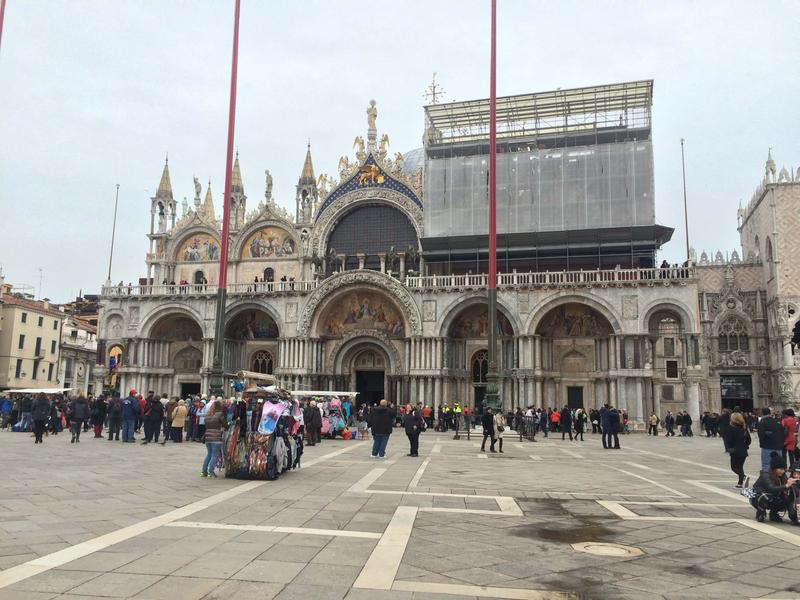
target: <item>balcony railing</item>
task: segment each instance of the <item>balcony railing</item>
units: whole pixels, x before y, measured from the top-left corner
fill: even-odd
[[[515,273],[498,273],[498,288],[531,288],[656,285],[662,284],[683,283],[695,277],[694,267],[669,267],[671,268],[593,270]],[[107,298],[174,296],[207,296],[217,294],[217,286],[210,284],[127,286],[103,286],[102,295]],[[460,275],[407,276],[403,282],[409,289],[479,289],[488,287],[488,274],[467,274]],[[319,281],[269,282],[235,283],[228,286],[228,295],[242,295],[271,294],[280,295],[312,292],[317,286]]]

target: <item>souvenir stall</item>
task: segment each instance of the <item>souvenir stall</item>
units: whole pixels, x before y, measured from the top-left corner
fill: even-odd
[[[303,450],[303,416],[299,401],[293,398],[289,392],[274,385],[275,381],[271,376],[241,371],[238,375],[243,384],[243,392],[231,408],[229,432],[224,442],[225,477],[239,479],[260,479],[273,480],[286,471],[300,467]]]
[[[347,440],[357,438],[357,431],[350,428],[353,424],[351,411],[358,392],[320,391],[292,391],[291,395],[304,403],[311,400],[316,401],[317,405],[323,408],[321,436],[333,439],[339,436]]]

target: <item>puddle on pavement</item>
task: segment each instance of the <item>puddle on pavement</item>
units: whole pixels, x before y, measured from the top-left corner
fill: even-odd
[[[510,533],[514,536],[569,544],[590,541],[604,542],[613,540],[617,532],[605,525],[605,521],[599,518],[594,518],[572,514],[566,508],[564,500],[554,499],[539,499],[527,501],[542,510],[526,510],[526,515],[535,518],[539,517],[543,520],[555,516],[564,519],[557,522],[539,522],[510,529]]]

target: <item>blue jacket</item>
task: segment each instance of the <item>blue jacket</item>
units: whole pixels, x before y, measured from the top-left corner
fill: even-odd
[[[9,413],[10,413],[12,409],[12,405],[11,401],[7,398],[4,398],[1,405],[0,406],[0,413],[4,414]]]
[[[122,402],[122,416],[123,420],[130,420],[135,419],[139,415],[140,409],[138,398],[134,396],[127,396]]]

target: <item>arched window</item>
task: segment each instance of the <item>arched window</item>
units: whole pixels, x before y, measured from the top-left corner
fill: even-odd
[[[264,268],[263,277],[264,281],[269,282],[273,282],[274,280],[274,269],[270,267],[269,267],[265,269]]]
[[[472,382],[475,384],[483,384],[487,383],[488,369],[488,352],[484,350],[478,352],[473,356],[472,363]]]
[[[273,359],[271,354],[268,351],[262,350],[255,353],[252,360],[252,371],[265,374],[273,374]]]
[[[769,278],[771,279],[775,277],[774,259],[772,243],[770,238],[768,238],[766,244],[766,259],[768,264],[769,272]]]
[[[749,340],[746,327],[740,319],[733,317],[723,322],[719,329],[718,342],[718,347],[721,352],[740,351],[749,351]]]
[[[199,285],[204,283],[205,275],[204,277],[204,272],[200,270],[197,270],[194,274],[194,283]]]

